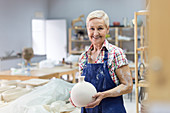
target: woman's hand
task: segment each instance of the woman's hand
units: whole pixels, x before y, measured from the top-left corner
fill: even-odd
[[[104,94],[102,92],[98,92],[97,94],[92,97],[95,98],[95,101],[88,104],[85,108],[93,108],[98,105],[99,105],[101,101],[104,97]]]

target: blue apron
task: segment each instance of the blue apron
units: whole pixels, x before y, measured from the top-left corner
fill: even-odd
[[[88,57],[87,57],[85,66],[84,67],[83,72],[81,76],[85,76],[85,81],[92,83],[95,87],[97,91],[98,92],[102,92],[113,88],[117,86],[116,85],[111,78],[108,67],[107,63],[108,57],[108,52],[105,48],[104,63],[92,64],[88,63]],[[109,97],[102,100],[99,105],[93,108],[86,108],[82,107],[81,109],[81,113],[126,113],[126,110],[125,110],[122,96],[117,96],[119,97]]]

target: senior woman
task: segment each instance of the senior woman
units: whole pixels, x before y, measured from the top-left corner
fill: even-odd
[[[81,113],[126,113],[126,112],[123,101],[122,95],[128,93],[132,92],[132,85],[133,87],[132,79],[128,64],[126,57],[121,48],[116,47],[116,46],[111,44],[106,40],[106,36],[109,32],[109,19],[107,15],[104,11],[100,10],[97,10],[92,12],[87,16],[86,23],[87,28],[88,36],[91,42],[91,45],[88,50],[81,54],[79,64],[80,75],[85,77],[85,81],[87,81],[93,84],[97,90],[98,93],[92,97],[96,99],[95,100],[94,102],[88,104],[85,108],[81,108]]]

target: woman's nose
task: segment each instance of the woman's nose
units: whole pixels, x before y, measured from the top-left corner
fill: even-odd
[[[98,36],[99,35],[99,31],[97,30],[94,31],[94,36]]]

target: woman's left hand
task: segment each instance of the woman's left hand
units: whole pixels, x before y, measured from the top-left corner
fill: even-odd
[[[101,100],[104,98],[104,94],[102,92],[98,92],[97,94],[92,97],[95,98],[95,101],[88,104],[85,108],[93,108],[100,104]]]

